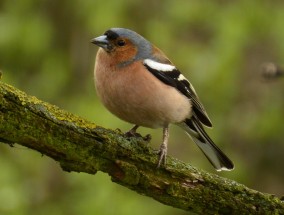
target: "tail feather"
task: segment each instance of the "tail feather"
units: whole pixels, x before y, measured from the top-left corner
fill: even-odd
[[[197,145],[202,151],[207,158],[217,171],[221,171],[224,170],[229,171],[233,169],[234,169],[234,165],[232,161],[218,148],[207,134],[204,129],[203,127],[196,117],[193,115],[191,119],[188,119],[180,125],[186,130],[186,131]]]

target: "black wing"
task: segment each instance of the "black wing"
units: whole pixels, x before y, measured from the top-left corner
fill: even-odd
[[[179,70],[169,64],[169,68],[172,70],[165,71],[165,69],[161,71],[152,67],[145,61],[144,60],[144,65],[148,70],[150,72],[157,78],[164,83],[173,87],[174,87],[187,97],[192,101],[193,109],[198,119],[205,125],[212,128],[212,124],[203,106],[199,100],[199,99],[193,87],[187,79],[183,76]],[[156,64],[162,64],[160,63],[156,62],[158,63]]]

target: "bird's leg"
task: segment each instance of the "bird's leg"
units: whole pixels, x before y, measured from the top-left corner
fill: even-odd
[[[131,128],[128,132],[125,133],[126,136],[131,137],[135,136],[138,137],[136,136],[140,134],[136,133],[136,129],[137,130],[139,126],[137,125],[135,125],[135,126]]]
[[[152,135],[148,134],[144,137],[142,137],[143,136],[135,131],[138,129],[139,125],[136,125],[127,132],[125,134],[126,137],[140,137],[145,141],[148,142],[150,142],[151,138],[151,136]]]
[[[135,125],[135,126],[131,128],[128,132],[125,133],[125,136],[129,138],[132,137],[139,137],[143,138],[141,134],[137,133],[136,130],[137,130],[139,126],[137,125]]]
[[[168,141],[169,137],[169,129],[168,125],[163,128],[163,142],[160,147],[159,154],[158,152],[159,156],[159,159],[157,167],[158,168],[162,165],[160,164],[166,165],[167,148]]]

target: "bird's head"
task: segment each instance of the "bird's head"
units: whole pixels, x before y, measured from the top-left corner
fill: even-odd
[[[91,40],[92,43],[102,48],[104,51],[120,60],[122,64],[127,64],[137,60],[148,58],[152,52],[152,46],[150,42],[140,35],[133,31],[128,29],[122,28],[112,28],[107,30],[104,34]]]

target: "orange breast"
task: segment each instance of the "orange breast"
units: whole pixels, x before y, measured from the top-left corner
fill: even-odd
[[[191,107],[190,100],[174,88],[163,83],[151,74],[143,65],[141,61],[137,61],[126,67],[121,68],[117,68],[109,55],[102,50],[98,52],[97,58],[97,62],[95,66],[95,81],[97,93],[102,102],[111,113],[128,122],[139,125],[153,128],[158,127],[162,127],[167,124],[180,122],[191,115]]]

